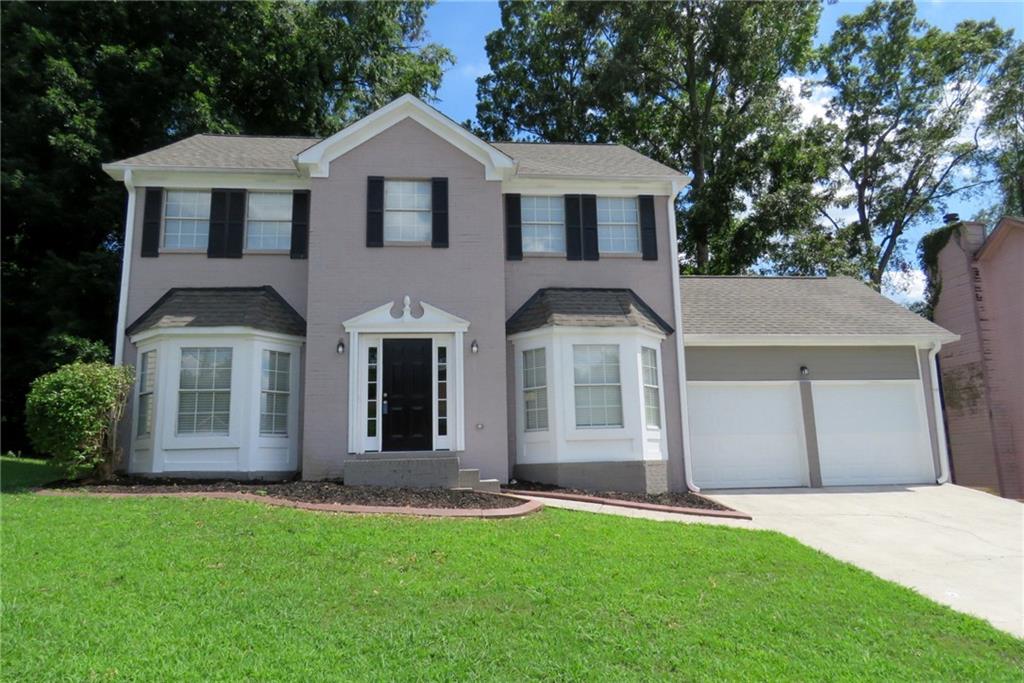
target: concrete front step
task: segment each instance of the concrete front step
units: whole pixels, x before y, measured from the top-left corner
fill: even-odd
[[[500,484],[497,479],[480,480],[480,469],[459,467],[459,458],[454,455],[406,457],[404,453],[397,457],[360,457],[349,460],[345,463],[343,477],[346,484],[353,485],[413,488],[446,488],[460,490],[471,490],[500,493]]]
[[[459,470],[458,475],[458,488],[467,488],[472,489],[479,483],[480,479],[479,474],[480,474],[479,469],[464,468]]]
[[[483,492],[496,493],[500,493],[501,486],[498,479],[487,479],[483,480],[480,480],[474,490]]]

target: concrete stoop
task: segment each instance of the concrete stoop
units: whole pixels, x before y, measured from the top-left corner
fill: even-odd
[[[349,460],[345,463],[343,477],[346,484],[357,486],[373,486],[411,488],[446,488],[460,490],[470,490],[496,493],[500,492],[500,482],[496,479],[481,480],[479,469],[460,468],[459,457],[454,455],[442,455],[434,457],[420,455],[416,457],[362,457]]]

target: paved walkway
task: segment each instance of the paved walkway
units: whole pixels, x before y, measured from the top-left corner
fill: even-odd
[[[725,525],[739,528],[776,530],[791,536],[810,546],[913,589],[938,602],[985,619],[999,628],[1024,638],[1024,504],[965,488],[950,485],[911,487],[858,487],[712,492],[708,496],[728,506],[752,514],[753,521],[690,516],[569,501],[542,500],[548,506],[662,521]]]

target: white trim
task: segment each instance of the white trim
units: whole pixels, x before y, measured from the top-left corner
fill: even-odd
[[[136,189],[134,182],[132,170],[128,169],[123,176],[125,185],[128,191],[128,199],[122,260],[122,266],[115,337],[114,365],[121,365],[123,361],[128,297],[128,291],[130,280],[132,255],[134,247],[134,220],[136,209]]]
[[[929,351],[928,358],[933,410],[935,427],[939,450],[940,473],[937,479],[938,484],[950,483],[951,479],[950,459],[947,444],[947,439],[936,360],[937,355],[941,347],[940,342],[935,342]]]
[[[918,348],[929,348],[934,344],[949,343],[958,340],[960,336],[949,333],[938,333],[930,336],[912,335],[819,335],[789,334],[767,335],[717,334],[683,334],[685,344],[689,346],[914,346]]]
[[[130,342],[137,344],[166,338],[187,337],[234,337],[243,336],[270,341],[304,343],[305,337],[261,330],[244,326],[223,326],[221,327],[163,327],[153,328],[131,335]]]
[[[276,190],[311,189],[311,179],[301,177],[294,171],[250,169],[225,169],[221,170],[204,168],[191,169],[187,168],[155,167],[124,167],[123,171],[111,172],[111,165],[103,165],[103,169],[116,180],[121,180],[131,175],[136,186],[147,186],[170,187],[181,189],[203,189],[218,188],[231,189]]]
[[[294,157],[296,167],[314,178],[329,177],[330,162],[403,120],[410,118],[480,162],[485,166],[486,180],[499,180],[514,171],[515,163],[512,158],[474,135],[467,130],[411,94],[406,94],[338,132],[301,152]]]
[[[419,332],[465,332],[469,326],[469,322],[443,310],[421,301],[422,315],[415,318],[412,314],[410,297],[406,295],[403,299],[402,314],[398,317],[392,316],[393,302],[389,302],[342,322],[345,331],[362,333],[375,332],[394,332],[398,333]]]
[[[672,195],[681,180],[689,180],[684,177],[675,176],[638,178],[634,177],[593,177],[533,175],[515,175],[502,180],[502,192],[536,196],[558,196],[566,194],[597,194],[608,197],[634,197],[645,194],[656,195]]]
[[[692,445],[688,413],[688,396],[684,340],[686,336],[684,330],[681,303],[681,276],[679,267],[680,255],[676,225],[675,200],[677,192],[682,190],[682,185],[667,198],[667,244],[674,247],[670,251],[674,256],[671,284],[675,322],[675,341],[677,356],[677,371],[680,397],[679,406],[683,451],[682,455],[684,478],[687,488],[691,491],[699,493],[700,489],[694,481],[692,467]]]

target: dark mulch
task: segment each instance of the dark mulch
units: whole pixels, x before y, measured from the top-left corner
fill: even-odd
[[[686,507],[710,510],[728,510],[730,509],[702,496],[687,492],[670,492],[659,494],[650,494],[629,492],[599,491],[560,487],[555,485],[531,482],[519,481],[504,488],[510,492],[520,491],[527,494],[531,491],[560,493],[581,495],[676,507]]]
[[[237,492],[310,503],[334,503],[356,505],[431,508],[476,508],[491,509],[515,507],[524,503],[517,499],[480,492],[439,489],[412,489],[359,486],[346,486],[338,481],[300,481],[266,482],[169,478],[143,478],[119,476],[105,482],[87,481],[61,481],[50,484],[46,488],[77,489],[92,492],[129,493],[228,492]]]

